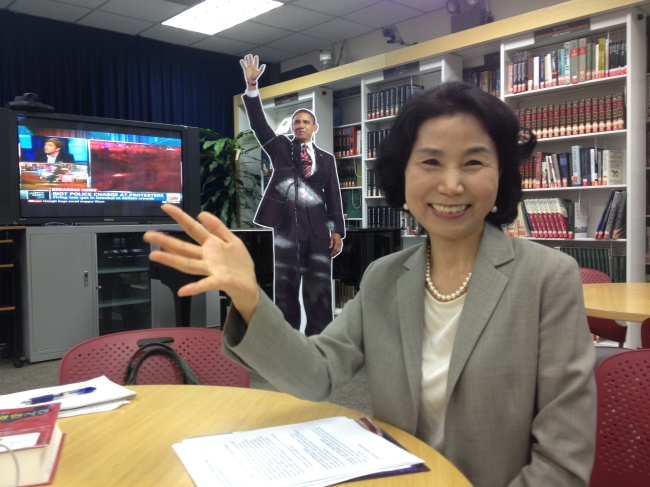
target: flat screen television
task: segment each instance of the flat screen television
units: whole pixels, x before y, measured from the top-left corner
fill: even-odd
[[[192,127],[61,114],[29,113],[0,108],[0,224],[34,225],[38,224],[129,223],[155,223],[171,221],[160,208],[162,203],[174,203],[192,215],[198,214],[200,207],[199,130]]]

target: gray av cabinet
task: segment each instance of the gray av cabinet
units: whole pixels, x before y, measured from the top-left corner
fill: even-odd
[[[23,322],[24,352],[29,363],[61,358],[69,348],[92,337],[125,329],[175,326],[173,297],[171,291],[158,281],[149,279],[148,258],[149,246],[140,239],[146,230],[180,230],[178,225],[155,225],[40,226],[27,228],[18,253],[21,261],[21,292],[24,305]],[[199,296],[192,299],[192,326],[205,326],[205,297]]]

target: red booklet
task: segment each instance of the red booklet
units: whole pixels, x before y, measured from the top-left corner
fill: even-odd
[[[57,423],[57,418],[60,408],[60,403],[52,403],[9,409],[0,409],[0,443],[12,449],[18,462],[20,475],[19,486],[42,485],[52,483],[58,460],[64,436]],[[0,487],[13,486],[16,478],[16,467],[13,456],[4,448],[0,448]]]

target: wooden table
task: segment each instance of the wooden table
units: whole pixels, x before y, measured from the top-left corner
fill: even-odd
[[[210,386],[151,385],[128,387],[138,392],[131,403],[113,411],[60,419],[59,423],[66,436],[53,486],[172,486],[176,487],[193,486],[193,482],[173,450],[171,445],[193,436],[247,430],[301,422],[333,416],[362,417],[362,413],[330,403],[315,403],[298,399],[282,393],[250,389]],[[412,486],[428,486],[466,487],[471,485],[459,471],[439,453],[411,435],[381,421],[376,422],[413,454],[423,459],[432,471],[349,483],[338,485],[407,487]]]
[[[622,321],[641,322],[650,317],[650,283],[603,283],[599,284],[583,284],[583,292],[586,310],[588,316],[613,319]]]

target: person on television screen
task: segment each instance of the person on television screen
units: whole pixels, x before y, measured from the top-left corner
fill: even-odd
[[[51,163],[71,163],[75,162],[73,155],[62,150],[64,144],[59,138],[48,138],[44,144],[44,151],[38,154],[37,153],[36,162]]]
[[[475,487],[588,486],[595,455],[596,423],[595,351],[588,327],[578,264],[570,256],[526,239],[508,237],[500,227],[517,219],[522,189],[520,162],[529,158],[536,145],[535,134],[522,129],[513,110],[496,97],[463,82],[448,82],[410,97],[398,114],[388,136],[382,141],[376,164],[380,183],[390,206],[410,212],[428,233],[426,241],[374,261],[366,271],[357,295],[346,304],[339,316],[318,336],[306,337],[289,327],[281,313],[257,285],[253,263],[243,243],[214,216],[203,212],[198,221],[169,204],[163,207],[199,245],[179,241],[161,233],[145,233],[145,239],[163,248],[150,254],[152,260],[204,278],[179,289],[181,297],[219,288],[233,299],[223,330],[223,354],[265,377],[276,389],[313,401],[325,401],[365,366],[374,416],[418,437],[451,461]]]
[[[273,165],[273,174],[255,215],[254,222],[274,230],[275,286],[275,303],[283,312],[286,319],[294,328],[299,329],[301,324],[301,310],[299,292],[302,283],[302,297],[306,318],[305,335],[319,334],[333,319],[331,280],[331,259],[341,251],[345,229],[335,157],[315,145],[312,138],[319,128],[315,116],[310,110],[300,109],[293,114],[292,125],[293,139],[275,133],[266,120],[256,83],[266,66],[259,64],[258,57],[250,54],[240,61],[247,85],[243,98],[250,125],[264,151],[269,155]]]

